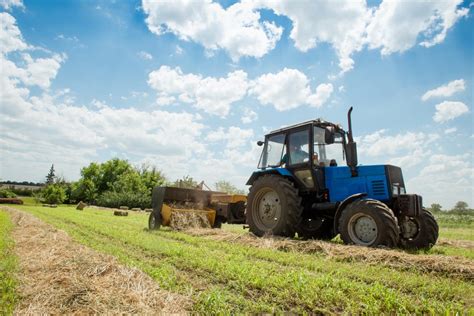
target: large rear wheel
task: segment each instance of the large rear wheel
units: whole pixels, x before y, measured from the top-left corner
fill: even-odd
[[[372,247],[383,246],[390,247],[394,247],[398,244],[399,236],[399,231],[397,219],[392,210],[380,201],[368,199],[354,201],[344,209],[339,220],[339,230],[341,235],[341,239],[347,244],[354,244]]]
[[[423,209],[421,213],[418,217],[406,217],[400,221],[401,234],[400,243],[399,242],[400,247],[410,249],[419,249],[424,248],[428,249],[434,246],[438,238],[439,228],[435,219],[429,211]]]
[[[293,237],[297,226],[301,218],[302,209],[301,202],[301,198],[298,194],[298,191],[290,181],[278,175],[264,175],[256,180],[250,189],[247,201],[247,207],[246,218],[250,231],[258,236],[262,236],[266,234],[283,236],[288,237]]]

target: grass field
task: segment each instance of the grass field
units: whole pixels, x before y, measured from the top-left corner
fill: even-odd
[[[45,208],[40,206],[25,205],[17,207],[67,232],[76,240],[99,251],[116,256],[124,264],[139,268],[151,276],[164,289],[190,297],[193,302],[192,311],[207,313],[232,311],[237,312],[315,312],[378,313],[382,312],[449,313],[473,311],[474,302],[472,295],[474,291],[473,274],[451,273],[447,270],[426,268],[418,262],[408,265],[396,264],[399,259],[422,257],[425,262],[435,265],[439,262],[460,261],[472,265],[472,246],[449,244],[450,240],[457,242],[473,231],[470,223],[466,227],[441,229],[441,237],[448,242],[429,251],[413,255],[399,250],[370,250],[366,248],[341,246],[335,242],[322,244],[349,252],[355,250],[365,254],[364,256],[329,256],[322,251],[306,252],[260,247],[242,242],[232,242],[242,235],[241,227],[224,225],[225,241],[215,229],[217,236],[206,234],[199,235],[173,231],[166,229],[151,232],[146,229],[147,215],[133,213],[128,217],[116,217],[109,211],[88,208],[81,213],[72,207]],[[365,261],[372,252],[378,256],[380,262]],[[384,254],[396,255],[392,261],[384,260]]]
[[[16,259],[12,252],[13,246],[13,242],[10,236],[11,231],[13,226],[7,213],[0,211],[0,285],[0,315],[8,315],[12,313],[16,302],[15,283],[14,273],[16,268]]]

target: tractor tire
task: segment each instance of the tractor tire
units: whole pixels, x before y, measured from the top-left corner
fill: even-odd
[[[357,200],[349,204],[343,211],[339,220],[339,229],[343,242],[347,244],[354,244],[372,247],[384,246],[389,247],[396,247],[399,240],[399,231],[398,222],[392,210],[383,203],[379,201],[370,199],[365,199],[361,200]]]
[[[303,208],[301,205],[301,198],[298,194],[298,190],[294,186],[292,182],[278,175],[264,175],[257,179],[253,184],[248,195],[246,217],[250,232],[258,236],[271,235],[275,235],[293,238],[300,221]]]
[[[320,220],[314,219],[311,220],[307,219],[303,219],[297,229],[298,236],[303,239],[310,239],[329,240],[333,239],[336,235],[333,228],[333,221],[325,218]]]
[[[150,213],[148,222],[148,226],[149,230],[157,230],[160,228],[161,224],[161,214],[156,214],[154,211]]]
[[[414,218],[410,217],[400,221],[401,235],[399,246],[406,249],[429,249],[435,245],[438,238],[439,230],[438,224],[432,214],[424,208],[419,216]]]

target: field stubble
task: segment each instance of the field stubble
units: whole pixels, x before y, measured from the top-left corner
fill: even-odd
[[[199,312],[276,312],[280,311],[336,313],[340,312],[355,313],[362,311],[373,313],[387,312],[448,313],[473,311],[473,260],[459,256],[447,256],[430,253],[413,254],[398,250],[372,249],[318,241],[304,241],[274,238],[259,239],[250,235],[224,230],[194,230],[178,232],[167,229],[150,232],[145,228],[147,218],[142,214],[133,214],[125,219],[112,216],[111,212],[87,209],[81,213],[70,208],[47,209],[39,207],[24,206],[20,208],[64,230],[78,241],[95,249],[115,256],[128,265],[145,271],[164,289],[191,297],[193,303],[191,310]],[[444,245],[450,249],[456,246]]]

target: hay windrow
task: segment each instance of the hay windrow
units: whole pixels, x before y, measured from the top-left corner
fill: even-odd
[[[351,246],[316,240],[295,240],[281,237],[271,236],[260,238],[250,233],[240,234],[218,229],[189,229],[185,232],[194,236],[198,236],[214,240],[241,244],[259,248],[306,253],[318,253],[324,255],[328,258],[346,262],[363,262],[372,265],[382,265],[401,270],[414,270],[423,273],[431,273],[443,276],[459,278],[465,280],[474,281],[474,262],[463,258],[450,256],[436,255],[412,254],[400,250],[380,249],[370,248],[359,246]]]
[[[18,275],[20,300],[14,314],[132,314],[185,313],[185,310],[191,308],[190,300],[180,295],[161,290],[151,278],[139,270],[122,266],[111,256],[98,253],[91,249],[76,243],[64,232],[56,229],[32,216],[11,208],[6,208],[16,226],[12,234],[16,244],[15,251],[19,259],[19,267],[20,271]]]

